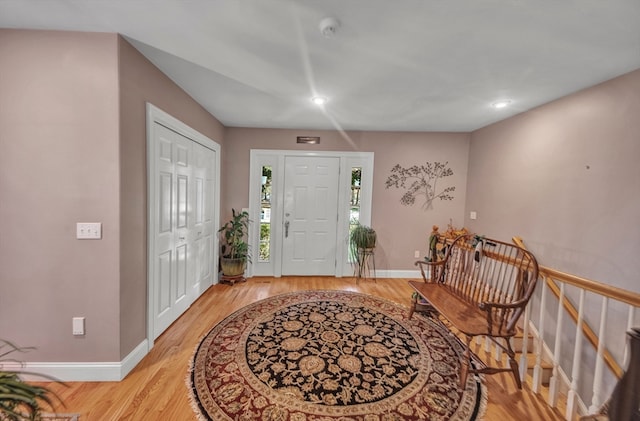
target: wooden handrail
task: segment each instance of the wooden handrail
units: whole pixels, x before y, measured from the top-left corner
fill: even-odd
[[[636,307],[640,307],[640,294],[634,293],[630,291],[619,288],[583,278],[546,267],[540,266],[539,271],[554,279],[557,279],[561,281],[598,294]]]
[[[625,303],[638,307],[640,306],[640,295],[633,292],[604,284],[542,266],[539,266],[539,274],[544,278],[547,285],[558,300],[560,296],[560,289],[554,279]],[[613,357],[609,351],[605,348],[603,355],[605,362],[618,379],[624,374],[623,370]],[[593,347],[597,349],[599,340],[592,328],[583,320],[582,325],[583,333]],[[575,323],[578,319],[578,311],[565,295],[563,298],[563,306]],[[513,237],[513,242],[521,248],[526,249],[522,240],[520,237]]]
[[[630,291],[601,283],[574,275],[562,272],[554,269],[539,265],[539,272],[545,274],[549,277],[566,283],[622,302],[636,307],[640,307],[640,294]],[[513,242],[518,246],[526,250],[523,241],[520,237],[513,237]]]

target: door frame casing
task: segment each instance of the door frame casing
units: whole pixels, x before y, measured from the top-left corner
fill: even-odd
[[[155,156],[156,148],[154,123],[158,123],[195,142],[215,152],[215,169],[213,187],[213,207],[211,217],[214,225],[213,232],[217,233],[219,226],[220,202],[220,167],[221,161],[219,144],[201,133],[147,101],[146,106],[147,187],[147,332],[148,350],[152,348],[155,340],[154,327],[153,301],[156,293],[156,271],[154,259],[155,253],[155,232],[154,227],[158,222],[157,213],[154,207],[156,200],[156,171]],[[218,284],[218,271],[217,267],[219,246],[217,235],[213,235],[212,284]],[[204,285],[201,293],[209,286]]]
[[[282,276],[282,264],[281,260],[283,245],[282,234],[283,218],[282,211],[284,204],[284,165],[286,156],[307,157],[340,157],[340,174],[339,181],[336,247],[336,277],[350,276],[352,271],[348,258],[347,238],[349,226],[349,205],[351,190],[351,167],[359,167],[363,169],[362,174],[360,198],[360,222],[365,225],[371,225],[371,220],[374,156],[372,152],[322,151],[273,150],[251,149],[250,153],[249,208],[250,220],[255,222],[250,224],[249,233],[252,260],[247,269],[248,276]],[[271,255],[276,257],[267,262],[259,262],[259,226],[261,207],[261,168],[266,165],[272,165]]]

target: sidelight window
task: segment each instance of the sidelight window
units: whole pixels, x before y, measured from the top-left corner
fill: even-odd
[[[271,255],[270,245],[271,231],[271,203],[272,181],[272,166],[262,166],[261,173],[261,197],[260,230],[259,259],[260,262],[269,262]]]
[[[350,234],[354,227],[360,223],[360,196],[362,180],[362,167],[351,167],[351,191],[349,205],[349,230]],[[350,255],[348,259],[351,263],[355,257]]]

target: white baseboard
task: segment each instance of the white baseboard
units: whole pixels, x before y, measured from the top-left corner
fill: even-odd
[[[119,381],[125,378],[128,374],[149,352],[149,343],[146,338],[120,362],[28,362],[23,364],[15,363],[3,363],[3,368],[14,371],[42,374],[63,381],[81,381],[85,382],[94,381]],[[376,278],[397,278],[420,279],[420,272],[411,270],[376,270]],[[36,375],[26,374],[22,377],[28,380],[38,381],[43,379]]]
[[[421,275],[419,270],[376,270],[375,274],[377,278],[402,278],[417,279],[421,279]]]
[[[124,379],[140,362],[147,354],[150,350],[150,346],[149,341],[145,339],[121,361],[120,380]]]
[[[148,341],[145,339],[130,353],[121,362],[29,362],[22,364],[15,363],[11,364],[3,364],[3,368],[14,371],[42,374],[46,376],[52,377],[58,380],[70,382],[75,381],[119,381],[125,378],[128,373],[144,358],[148,352]],[[44,380],[36,375],[28,374],[23,376],[26,380],[41,381]]]

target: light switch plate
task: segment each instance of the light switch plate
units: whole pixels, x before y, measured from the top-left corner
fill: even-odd
[[[80,336],[85,335],[85,318],[83,317],[73,317],[72,322],[72,331],[74,336]]]
[[[102,224],[99,222],[94,223],[84,222],[77,223],[76,239],[102,239]]]

